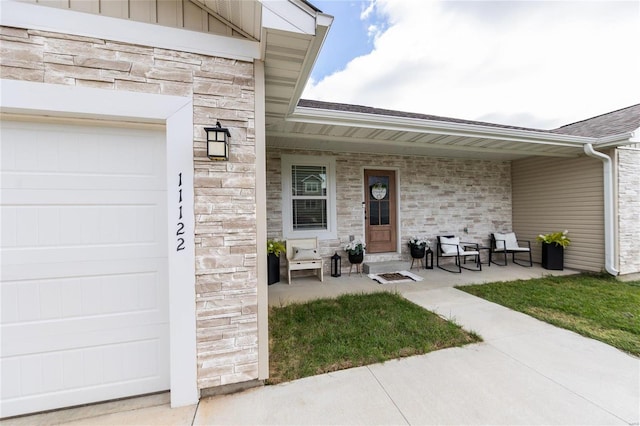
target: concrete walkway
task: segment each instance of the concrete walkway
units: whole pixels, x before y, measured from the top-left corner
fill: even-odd
[[[279,385],[256,388],[236,394],[202,399],[198,406],[169,409],[165,396],[155,396],[157,404],[144,408],[114,408],[112,414],[61,417],[67,410],[59,411],[57,419],[45,415],[25,417],[2,423],[9,425],[27,424],[138,425],[177,425],[352,424],[379,425],[474,424],[535,425],[640,424],[640,360],[607,345],[555,327],[450,287],[428,288],[414,286],[401,293],[410,300],[480,334],[485,342],[460,348],[447,349],[423,355],[303,379]]]
[[[484,343],[443,350],[424,355],[312,377],[281,385],[256,389],[235,395],[215,397],[201,401],[194,423],[198,425],[253,424],[408,424],[413,425],[436,424],[519,424],[536,425],[637,424],[640,420],[640,361],[604,344],[555,327],[452,288],[442,288],[429,291],[417,291],[404,294],[408,299],[455,321],[467,329],[473,330],[484,336]]]

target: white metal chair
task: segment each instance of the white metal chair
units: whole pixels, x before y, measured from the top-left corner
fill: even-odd
[[[522,266],[529,267],[533,267],[531,251],[530,241],[520,240],[517,239],[515,233],[512,232],[508,233],[491,233],[491,247],[489,255],[489,261],[500,266],[507,266],[507,254],[512,254],[512,263]],[[528,265],[520,262],[526,262],[526,260],[516,258],[516,254],[520,253],[528,254]],[[493,260],[496,255],[502,255],[504,261],[500,263]],[[523,242],[523,246],[519,245]]]
[[[481,271],[482,267],[480,259],[480,254],[477,243],[463,242],[457,237],[451,235],[447,236],[437,236],[436,259],[436,266],[448,272],[457,273],[462,273],[462,268],[473,271]],[[450,270],[440,265],[440,258],[451,258],[453,257],[458,270]],[[463,265],[463,260],[466,264],[466,257],[473,257],[477,268],[469,268]]]

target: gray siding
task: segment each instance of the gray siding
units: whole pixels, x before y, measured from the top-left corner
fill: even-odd
[[[541,245],[535,239],[537,235],[552,232],[568,230],[572,243],[565,251],[565,267],[585,271],[601,271],[604,267],[604,232],[603,169],[601,161],[586,157],[573,159],[551,158],[532,158],[512,162],[513,212],[513,225],[519,239],[527,239],[531,241],[534,261],[541,262]]]

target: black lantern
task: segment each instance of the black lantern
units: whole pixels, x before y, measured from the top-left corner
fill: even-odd
[[[340,277],[341,275],[341,256],[337,254],[337,252],[335,252],[335,253],[331,258],[331,276],[334,277]]]
[[[433,252],[431,248],[429,247],[428,247],[425,254],[425,263],[424,265],[425,269],[433,269]]]
[[[206,127],[205,130],[207,137],[207,155],[210,159],[215,160],[228,161],[229,157],[229,145],[230,133],[228,129],[221,127],[220,122],[216,122],[216,127]]]

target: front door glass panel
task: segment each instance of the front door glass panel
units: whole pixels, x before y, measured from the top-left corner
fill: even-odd
[[[370,176],[368,184],[370,193],[369,210],[369,225],[389,225],[390,221],[389,210],[390,197],[389,192],[389,176]]]

